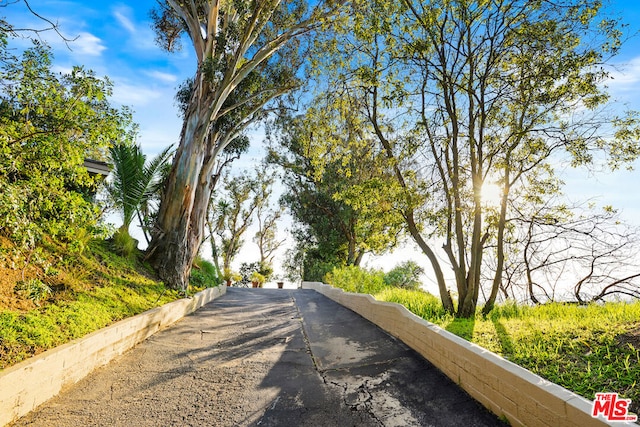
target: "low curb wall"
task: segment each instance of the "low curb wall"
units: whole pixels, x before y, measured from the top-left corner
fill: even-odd
[[[537,427],[637,426],[629,422],[609,422],[591,417],[592,402],[517,365],[489,351],[467,341],[413,314],[400,304],[376,301],[371,295],[349,293],[318,282],[302,282],[302,289],[313,289],[365,318],[402,341],[434,365],[494,414],[507,419],[512,426]]]
[[[40,354],[0,372],[0,427],[23,416],[56,395],[65,387],[77,382],[95,369],[107,363],[155,333],[198,309],[209,302],[226,293],[226,285],[213,288],[209,288],[191,297],[175,301],[123,320],[78,339]]]

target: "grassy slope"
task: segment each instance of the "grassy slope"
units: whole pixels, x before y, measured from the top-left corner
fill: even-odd
[[[494,352],[527,369],[592,401],[596,392],[617,392],[624,397],[632,400],[631,411],[640,413],[640,302],[582,306],[561,304],[551,304],[533,307],[518,306],[511,304],[499,306],[486,317],[479,315],[472,319],[455,319],[444,314],[437,298],[424,292],[387,289],[374,296],[379,300],[397,302],[406,306],[413,312],[455,334]]]
[[[114,322],[176,299],[177,293],[166,289],[162,283],[155,280],[149,270],[137,262],[120,257],[111,251],[109,243],[95,241],[90,243],[82,255],[69,254],[65,248],[50,244],[41,248],[30,256],[19,255],[4,241],[0,248],[0,276],[5,277],[0,286],[3,295],[0,304],[0,370],[36,354],[92,332]],[[53,291],[41,293],[42,301],[35,298],[26,291],[24,284],[35,280]]]

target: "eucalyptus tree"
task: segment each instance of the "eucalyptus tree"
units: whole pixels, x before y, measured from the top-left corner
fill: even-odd
[[[355,31],[332,41],[342,58],[325,60],[335,80],[328,89],[348,85],[354,100],[353,105],[370,125],[370,131],[387,155],[398,184],[406,190],[404,213],[408,231],[430,260],[446,310],[455,311],[443,271],[443,262],[452,269],[458,301],[457,315],[467,317],[475,313],[488,251],[495,257],[485,311],[492,309],[502,280],[505,258],[505,241],[510,229],[508,214],[509,203],[517,203],[517,190],[527,176],[544,171],[553,176],[553,162],[565,158],[574,165],[589,165],[602,153],[614,167],[637,157],[638,123],[633,113],[616,118],[603,113],[609,99],[603,87],[608,75],[603,65],[618,50],[622,34],[617,21],[600,18],[600,1],[572,1],[557,3],[544,1],[468,0],[422,1],[404,0],[400,3],[378,1],[363,5],[344,26]],[[499,206],[488,206],[482,191],[491,183],[500,187]],[[438,256],[437,243],[439,240],[444,261]]]
[[[247,172],[237,176],[226,175],[224,179],[224,186],[215,203],[211,212],[215,233],[219,241],[220,255],[222,259],[223,270],[231,270],[231,263],[243,245],[242,237],[252,223],[255,210],[260,201],[255,190],[259,184],[257,179],[247,174]]]
[[[170,287],[186,289],[190,268],[203,239],[205,217],[211,194],[211,173],[218,155],[251,123],[258,119],[268,103],[299,84],[296,74],[300,61],[301,37],[313,31],[341,8],[343,1],[322,0],[311,5],[302,0],[229,1],[211,0],[164,0],[153,14],[158,41],[170,52],[179,48],[182,34],[186,34],[195,53],[197,64],[189,96],[179,143],[160,208],[156,230],[148,251],[148,257],[162,278]]]
[[[275,253],[287,239],[280,239],[277,233],[278,229],[278,224],[284,212],[284,205],[274,209],[271,208],[271,201],[277,176],[265,164],[257,170],[257,174],[262,177],[261,181],[257,190],[257,199],[259,202],[255,212],[255,217],[257,224],[257,230],[252,241],[258,246],[260,257],[260,264],[272,266]]]
[[[258,230],[255,234],[253,239],[259,249],[260,257],[260,263],[272,265],[276,251],[285,243],[286,238],[279,238],[277,233],[278,229],[277,225],[284,212],[284,207],[282,206],[276,209],[265,209],[261,205],[256,212]]]
[[[222,277],[224,271],[220,269],[219,262],[219,248],[215,238],[216,216],[215,191],[224,174],[228,172],[233,162],[239,159],[242,155],[248,151],[250,143],[247,135],[240,135],[235,138],[230,143],[217,158],[212,173],[212,180],[210,185],[212,193],[207,211],[206,224],[208,235],[204,240],[208,240],[210,244],[211,254],[218,276]]]

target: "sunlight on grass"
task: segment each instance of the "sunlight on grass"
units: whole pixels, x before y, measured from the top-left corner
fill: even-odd
[[[400,303],[416,314],[455,334],[489,350],[543,377],[591,400],[597,392],[616,392],[632,401],[635,409],[640,402],[640,351],[637,340],[635,345],[621,340],[624,334],[640,327],[640,302],[581,306],[557,303],[530,307],[508,303],[498,306],[486,317],[478,314],[473,319],[456,319],[443,313],[438,298],[425,292],[394,289],[386,289],[374,296],[379,300]]]
[[[53,295],[51,300],[41,306],[29,311],[0,310],[0,369],[6,368],[27,358],[75,339],[97,330],[117,321],[167,303],[178,298],[177,292],[166,289],[163,284],[150,278],[144,268],[135,261],[122,258],[111,252],[105,242],[93,242],[90,253],[76,258],[66,258],[60,267],[80,272],[75,279],[64,285],[67,289]]]

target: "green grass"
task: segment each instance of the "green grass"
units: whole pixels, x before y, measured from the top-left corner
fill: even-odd
[[[52,279],[60,281],[46,301],[41,301],[40,305],[28,310],[0,309],[0,368],[4,369],[27,358],[85,335],[120,320],[174,300],[179,297],[177,292],[166,289],[162,283],[154,280],[149,269],[134,259],[117,256],[108,242],[93,242],[82,256],[56,256],[60,249],[52,246],[46,249],[58,274]]]
[[[429,293],[417,290],[411,290],[399,288],[393,288],[389,287],[376,294],[375,298],[382,301],[395,302],[403,305],[413,313],[425,319],[432,321],[436,320],[441,321],[452,317],[447,315],[439,299]]]
[[[498,306],[486,317],[479,315],[471,319],[456,319],[443,312],[438,298],[425,292],[394,289],[386,289],[374,296],[380,300],[400,303],[416,314],[467,340],[494,352],[519,365],[590,400],[594,399],[595,392],[617,392],[622,396],[632,400],[632,411],[638,412],[640,405],[640,337],[630,344],[624,335],[640,327],[640,302],[597,305],[582,306],[556,303],[533,307],[517,305],[510,303]]]
[[[384,282],[384,273],[379,270],[364,269],[356,266],[347,266],[343,267],[335,268],[325,275],[324,282],[344,290],[347,292],[367,293],[372,295],[377,293],[388,287]]]

